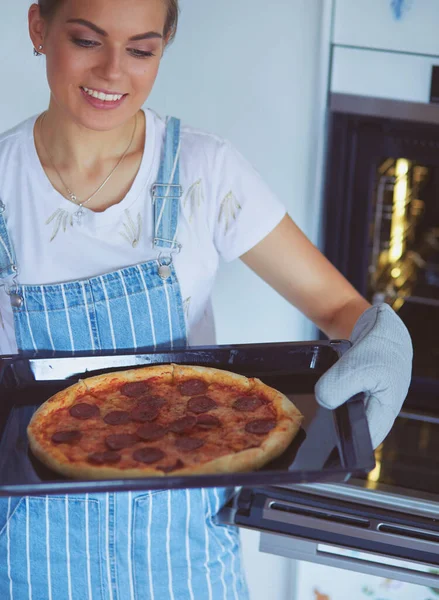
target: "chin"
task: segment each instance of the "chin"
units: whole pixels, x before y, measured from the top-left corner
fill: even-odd
[[[127,110],[125,107],[125,110],[121,110],[117,109],[104,111],[94,110],[69,111],[74,121],[78,124],[88,129],[99,132],[109,131],[122,125],[134,116],[138,109]]]

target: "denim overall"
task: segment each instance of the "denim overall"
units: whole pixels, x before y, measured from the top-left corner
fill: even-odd
[[[228,498],[228,490],[212,488],[191,490],[103,493],[0,498],[0,600],[23,600],[246,600],[248,595],[241,565],[239,538],[236,528],[214,525],[212,518]],[[176,238],[181,190],[179,179],[180,122],[172,117],[167,123],[166,139],[157,183],[153,187],[154,246],[157,250],[157,259],[89,279],[53,285],[20,285],[12,244],[6,229],[6,206],[0,201],[0,278],[7,287],[13,309],[18,350],[70,351],[134,349],[185,346],[186,328],[182,298],[172,259],[172,253],[181,250]]]

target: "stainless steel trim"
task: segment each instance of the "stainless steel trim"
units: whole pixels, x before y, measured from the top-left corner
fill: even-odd
[[[411,537],[404,536],[401,526],[401,534],[385,533],[378,529],[384,525],[382,520],[369,518],[370,527],[366,529],[362,527],[330,520],[330,510],[327,519],[304,515],[302,511],[305,505],[297,505],[299,509],[298,513],[294,514],[295,502],[278,501],[274,498],[266,498],[262,514],[263,519],[275,522],[278,530],[282,531],[282,523],[332,533],[338,536],[343,535],[378,543],[388,542],[396,547],[427,552],[438,556],[437,563],[439,565],[439,543],[414,537],[417,532],[421,536],[428,534],[428,530],[417,530],[410,528]],[[272,508],[273,502],[284,505],[286,509],[290,508],[291,512],[282,511]],[[338,511],[336,515],[343,515],[342,511]],[[432,535],[438,535],[437,532],[431,532]],[[347,514],[347,518],[351,517]]]
[[[433,494],[421,493],[416,494],[413,490],[389,488],[391,486],[380,485],[378,489],[368,489],[364,487],[367,482],[360,480],[353,480],[351,479],[348,484],[327,484],[323,483],[317,484],[294,484],[276,487],[320,496],[320,497],[359,502],[372,506],[380,507],[423,516],[434,516],[436,519],[439,512],[439,498]]]
[[[386,564],[380,564],[376,562],[380,555],[371,553],[360,553],[364,555],[369,554],[371,559],[358,558],[326,552],[321,549],[322,545],[316,542],[293,537],[286,535],[262,532],[260,539],[260,551],[267,553],[283,556],[291,559],[302,560],[310,562],[388,578],[392,578],[410,583],[431,587],[438,587],[438,577],[434,572],[430,573],[417,571],[417,567],[420,563],[413,562],[413,570],[408,566],[411,561],[403,560],[408,568],[403,568]],[[432,572],[436,569],[435,565],[431,565]],[[340,547],[341,552],[345,549]]]
[[[424,423],[427,422],[438,425],[439,423],[439,416],[436,416],[425,413],[416,413],[412,411],[408,411],[402,410],[399,414],[400,417],[406,418],[412,420],[419,421]],[[439,507],[438,510],[439,513]]]
[[[433,124],[439,124],[439,104],[433,104],[401,101],[391,99],[362,96],[350,94],[331,93],[329,97],[329,108],[331,112],[355,114],[358,115],[382,117],[392,119],[400,119],[408,121],[415,121]]]
[[[339,518],[346,520],[351,526],[358,527],[370,527],[370,520],[366,518],[349,515],[341,511],[334,510],[330,510],[323,508],[317,508],[293,502],[284,502],[286,501],[276,499],[269,501],[269,508],[275,512],[283,512],[291,509],[299,514],[305,515],[322,519],[332,519],[335,521]]]
[[[387,533],[398,535],[406,536],[408,537],[412,535],[425,536],[425,537],[438,538],[436,539],[431,539],[432,543],[439,544],[439,532],[434,532],[429,530],[407,526],[403,526],[392,523],[380,522],[376,528],[378,532],[389,534]],[[390,531],[385,531],[387,529]]]

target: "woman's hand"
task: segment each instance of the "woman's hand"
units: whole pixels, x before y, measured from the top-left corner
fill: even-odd
[[[388,434],[404,402],[410,385],[413,353],[410,336],[403,322],[388,305],[382,304],[367,309],[358,320],[351,335],[352,347],[343,355],[339,361],[324,374],[316,384],[315,391],[318,402],[326,408],[334,409],[359,392],[366,392],[366,410],[373,447],[376,448]]]
[[[353,346],[320,380],[316,387],[316,398],[324,407],[335,408],[359,392],[366,392],[366,409],[374,448],[380,443],[390,430],[407,394],[411,376],[412,346],[409,334],[405,326],[393,310],[386,305],[372,307],[306,237],[287,215],[271,233],[252,249],[241,257],[246,264],[312,321],[332,339],[351,339]]]

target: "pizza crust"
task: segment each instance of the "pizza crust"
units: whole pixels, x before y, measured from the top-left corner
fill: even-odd
[[[82,380],[48,399],[34,414],[27,429],[30,447],[34,455],[44,464],[53,470],[73,479],[110,479],[179,476],[194,474],[215,474],[251,471],[260,468],[284,452],[299,431],[303,418],[300,412],[284,394],[264,384],[261,380],[214,368],[199,366],[189,366],[170,364],[143,367],[95,376]],[[128,382],[153,380],[157,383],[162,382],[179,384],[192,378],[202,379],[211,384],[231,386],[240,393],[253,393],[261,394],[271,402],[276,414],[276,427],[265,435],[259,447],[250,448],[230,453],[194,466],[184,467],[168,474],[145,465],[139,468],[125,468],[109,465],[93,465],[84,460],[79,460],[73,464],[68,463],[62,449],[50,443],[38,432],[44,428],[44,423],[53,412],[69,407],[76,402],[79,395],[100,393],[113,384],[119,386]]]

